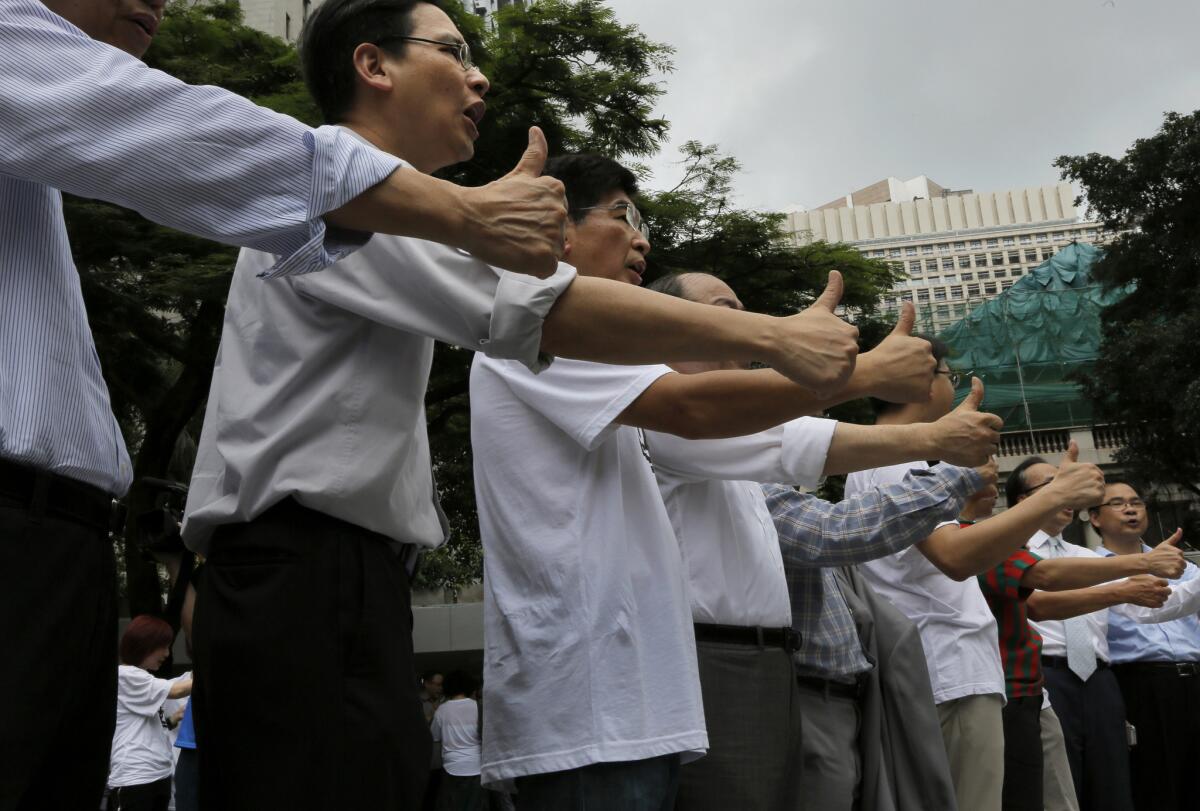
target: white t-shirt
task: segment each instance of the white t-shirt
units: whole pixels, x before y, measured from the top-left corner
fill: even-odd
[[[441,743],[442,765],[447,773],[457,776],[476,776],[480,774],[480,738],[478,705],[472,698],[449,700],[437,707],[430,729],[433,741]]]
[[[1005,680],[999,654],[997,625],[974,576],[957,583],[935,567],[915,545],[900,552],[860,565],[860,570],[873,588],[917,624],[926,656],[935,702],[940,703],[972,695],[1005,694]],[[870,488],[899,483],[910,469],[928,469],[922,461],[854,473],[847,478],[845,495],[849,497]]]
[[[174,762],[170,741],[161,710],[172,685],[171,681],[156,678],[142,668],[122,664],[118,671],[117,709],[108,781],[109,788],[147,784],[172,775]]]
[[[637,431],[612,421],[658,378],[672,371],[664,366],[623,367],[560,359],[537,376],[518,363],[476,355],[471,372],[472,432],[477,502],[484,549],[485,703],[482,774],[484,784],[525,775],[565,770],[600,762],[638,760],[674,753],[702,754],[707,747],[689,602],[680,553],[650,465],[642,455]]]

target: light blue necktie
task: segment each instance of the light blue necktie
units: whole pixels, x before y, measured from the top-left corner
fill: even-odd
[[[1097,659],[1093,642],[1092,633],[1085,615],[1063,620],[1068,666],[1081,680],[1087,681],[1097,668]],[[1058,538],[1050,538],[1050,547],[1054,557],[1064,557],[1063,542]]]

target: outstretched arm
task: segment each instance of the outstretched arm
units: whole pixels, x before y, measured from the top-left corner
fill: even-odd
[[[1030,596],[1027,605],[1029,619],[1036,621],[1067,619],[1127,603],[1151,607],[1162,606],[1171,591],[1166,581],[1147,575],[1140,575],[1126,580],[1083,589],[1059,592],[1034,591]]]
[[[1022,587],[1047,591],[1061,591],[1086,588],[1110,581],[1145,574],[1166,578],[1176,578],[1183,572],[1185,561],[1181,552],[1176,545],[1179,539],[1168,539],[1150,552],[1102,557],[1076,557],[1048,559],[1028,570],[1022,578]]]
[[[979,471],[942,464],[931,470],[912,470],[901,483],[867,490],[835,504],[777,485],[764,485],[764,493],[778,533],[785,564],[796,566],[839,566],[873,560],[906,548],[926,536],[938,523],[953,519],[963,502],[985,483]]]

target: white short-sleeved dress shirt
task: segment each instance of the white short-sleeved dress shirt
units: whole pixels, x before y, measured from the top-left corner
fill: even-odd
[[[940,703],[973,695],[1005,694],[1005,681],[999,654],[997,625],[975,578],[970,577],[961,582],[949,578],[928,561],[916,545],[900,552],[861,564],[860,570],[871,585],[917,625],[925,651],[935,702]],[[928,469],[925,463],[908,463],[854,473],[848,477],[845,492],[848,497],[873,487],[899,483],[912,468]]]
[[[1066,657],[1066,640],[1063,622],[1059,620],[1046,620],[1035,622],[1031,620],[1030,624],[1043,638],[1042,656]],[[1107,637],[1109,609],[1103,609],[1085,615],[1089,629],[1092,633],[1093,644],[1097,658],[1105,662],[1110,661]],[[1030,539],[1027,545],[1029,550],[1043,559],[1052,558],[1056,556],[1050,549],[1051,536],[1040,530]],[[1100,558],[1098,554],[1089,548],[1063,541],[1063,551],[1061,557],[1092,558]]]
[[[546,362],[539,354],[542,319],[574,278],[574,269],[563,264],[548,280],[496,270],[459,250],[424,240],[378,235],[358,252],[321,273],[264,282],[256,276],[276,261],[272,255],[243,250],[235,271],[188,499],[182,537],[191,548],[205,554],[214,528],[222,524],[249,521],[289,496],[308,507],[407,544],[434,548],[446,538],[445,520],[437,503],[425,423],[424,398],[436,339],[519,361],[539,370]]]
[[[647,447],[666,508],[679,543],[688,578],[693,622],[753,627],[791,628],[791,607],[778,536],[759,482],[782,482],[812,488],[819,483],[837,421],[815,418],[802,418],[754,435],[716,440],[688,440],[659,432],[645,431]]]
[[[519,364],[476,355],[471,374],[472,428],[477,502],[484,549],[484,722],[482,775],[484,784],[531,774],[568,770],[599,762],[638,760],[674,753],[695,757],[707,748],[690,607],[679,548],[636,430],[613,421],[657,379],[673,372],[666,366],[625,367],[559,359],[538,376]]]

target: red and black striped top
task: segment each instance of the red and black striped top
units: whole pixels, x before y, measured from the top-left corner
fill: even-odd
[[[990,571],[978,576],[979,583],[986,600],[998,623],[1000,653],[1005,676],[1006,692],[1009,698],[1041,695],[1043,687],[1041,660],[1042,637],[1029,623],[1027,613],[1027,600],[1032,590],[1021,587],[1021,580],[1025,572],[1042,559],[1025,549],[1021,549]]]

